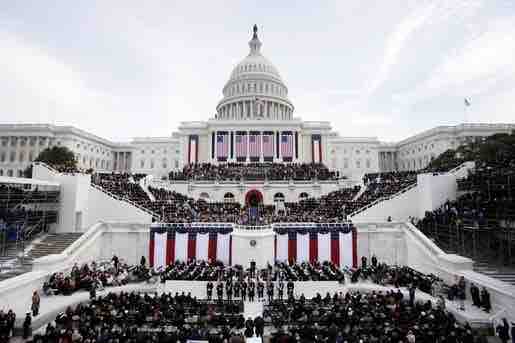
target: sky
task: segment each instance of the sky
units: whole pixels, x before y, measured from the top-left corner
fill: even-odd
[[[222,89],[235,65],[247,55],[253,25],[258,24],[263,54],[276,66],[289,89],[289,96],[295,107],[294,116],[307,120],[327,120],[341,136],[377,137],[383,141],[397,141],[439,125],[453,125],[465,122],[515,122],[515,1],[490,0],[402,1],[391,0],[277,1],[209,1],[139,0],[37,1],[0,1],[0,123],[45,123],[74,126],[105,138],[117,141],[128,141],[133,137],[164,137],[176,130],[181,121],[204,120],[213,117],[217,103],[222,99]],[[464,97],[470,99],[470,107],[464,105]]]

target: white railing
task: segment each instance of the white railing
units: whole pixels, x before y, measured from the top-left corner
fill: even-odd
[[[122,201],[127,203],[137,208],[150,215],[158,220],[162,219],[159,215],[152,211],[151,211],[144,207],[130,200],[131,199],[124,198],[109,191],[93,183],[89,184],[94,188],[115,199],[119,201]]]
[[[372,207],[381,202],[385,201],[390,200],[408,191],[417,186],[417,182],[414,183],[405,187],[399,191],[391,195],[387,196],[381,197],[377,199],[371,203],[360,208],[350,214],[349,216],[352,217]]]

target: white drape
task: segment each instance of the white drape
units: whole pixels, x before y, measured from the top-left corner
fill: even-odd
[[[320,157],[319,142],[318,140],[314,140],[313,143],[313,155],[314,163],[320,163]]]
[[[340,261],[340,267],[345,267],[343,266],[352,267],[353,263],[353,251],[352,236],[352,232],[347,234],[339,232],[339,239]]]
[[[297,234],[297,262],[301,263],[302,262],[309,261],[309,235],[308,233],[306,234]]]
[[[166,254],[167,238],[167,234],[166,232],[164,233],[155,233],[154,238],[154,269],[159,269],[160,267],[164,267],[166,264]]]
[[[208,254],[209,234],[207,233],[204,234],[198,233],[196,239],[196,259],[200,261],[207,261],[208,259]]]
[[[230,258],[230,234],[222,234],[218,233],[217,236],[216,255],[216,259],[223,262],[225,264],[229,264]]]
[[[175,239],[175,260],[180,261],[187,261],[188,237],[188,233],[178,233],[177,231]]]
[[[196,144],[196,140],[192,139],[190,142],[190,163],[195,163],[196,161],[197,156],[196,155],[197,151]]]
[[[318,233],[317,235],[318,249],[318,261],[322,262],[331,260],[331,250],[330,233],[326,233],[324,234]]]
[[[276,260],[279,261],[287,261],[288,259],[288,234],[276,234],[277,243],[276,246]]]

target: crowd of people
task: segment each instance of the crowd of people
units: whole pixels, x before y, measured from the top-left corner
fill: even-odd
[[[53,273],[48,280],[44,282],[42,290],[44,295],[70,295],[75,292],[81,290],[85,290],[93,292],[104,289],[105,287],[118,286],[124,285],[130,282],[134,282],[146,280],[152,277],[152,272],[145,264],[145,259],[142,257],[142,263],[137,266],[131,266],[124,263],[115,255],[111,261],[93,262],[79,266],[76,262],[69,273],[59,272]]]
[[[191,340],[205,340],[222,343],[235,337],[243,337],[241,333],[245,327],[245,319],[242,314],[243,306],[242,301],[234,301],[216,302],[197,299],[188,294],[143,294],[122,292],[118,294],[110,293],[103,297],[97,297],[88,303],[83,303],[76,306],[67,308],[65,312],[58,315],[55,320],[55,325],[49,324],[46,328],[44,333],[34,335],[33,342],[38,343],[69,342],[87,343],[100,342],[168,342],[173,343]]]
[[[245,180],[254,181],[259,180],[282,181],[297,180],[295,181],[324,180],[337,180],[339,177],[339,173],[330,171],[324,164],[316,163],[225,163],[219,164],[200,163],[186,165],[180,172],[169,172],[169,180],[176,180],[221,181],[240,181]]]
[[[471,343],[475,342],[476,335],[473,329],[467,324],[463,325],[457,322],[454,316],[429,301],[424,303],[416,302],[412,304],[398,296],[396,292],[373,292],[366,294],[357,292],[344,294],[340,293],[328,294],[324,297],[318,296],[310,301],[302,297],[298,299],[285,301],[278,299],[265,307],[264,316],[265,323],[270,321],[275,329],[271,333],[271,342],[336,342],[340,343],[347,342],[434,342]]]
[[[364,176],[365,190],[357,197],[362,187],[358,186],[340,189],[319,197],[310,197],[302,198],[296,202],[286,202],[274,205],[253,204],[243,206],[234,201],[214,202],[208,202],[203,199],[194,199],[180,193],[162,188],[147,187],[154,199],[150,198],[137,181],[144,175],[116,174],[100,174],[93,177],[93,182],[119,197],[132,201],[156,214],[161,221],[174,223],[179,222],[229,222],[243,224],[260,225],[281,222],[341,222],[346,220],[348,215],[378,199],[389,196],[416,182],[416,174],[409,172],[367,174]],[[218,166],[208,165],[192,165],[185,168],[192,168],[191,173],[196,174],[198,169],[209,171],[218,172]],[[307,168],[308,175],[312,169]],[[277,167],[278,170],[291,170],[283,169]]]

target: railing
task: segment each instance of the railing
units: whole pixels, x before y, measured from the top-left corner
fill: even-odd
[[[159,215],[152,211],[140,205],[135,202],[130,200],[131,199],[124,198],[109,191],[93,183],[89,184],[94,188],[115,199],[119,201],[122,201],[132,205],[146,213],[150,215],[159,221],[161,218]]]
[[[343,225],[350,225],[353,223],[349,222],[332,223],[298,222],[282,222],[262,225],[240,224],[225,222],[212,222],[208,223],[204,222],[180,223],[155,223],[151,224],[151,228],[166,228],[172,226],[180,226],[186,228],[218,228],[223,227],[227,228],[230,227],[235,230],[250,231],[255,231],[272,230],[276,228],[299,228],[304,229],[308,227],[319,227],[321,226],[329,228],[334,227],[340,227]]]
[[[352,217],[372,207],[381,202],[385,201],[390,200],[408,191],[417,186],[417,182],[414,183],[409,185],[405,187],[399,191],[391,195],[387,196],[381,197],[377,199],[371,203],[351,213],[349,216]]]

